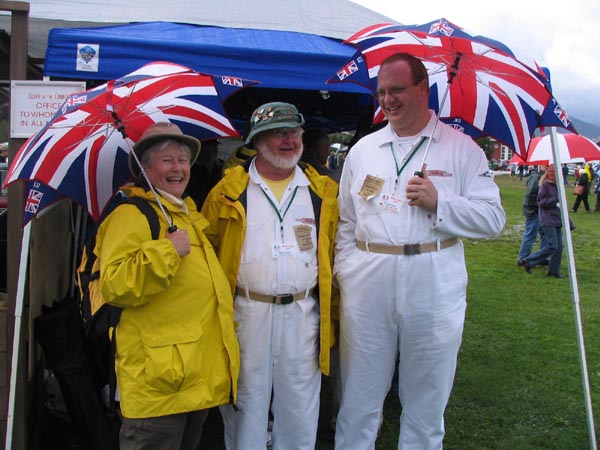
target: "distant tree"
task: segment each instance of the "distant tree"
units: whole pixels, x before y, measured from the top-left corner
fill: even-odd
[[[477,144],[482,148],[488,160],[492,160],[491,159],[493,155],[493,140],[489,137],[483,137],[476,140]]]

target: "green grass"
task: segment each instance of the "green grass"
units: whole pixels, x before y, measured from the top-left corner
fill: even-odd
[[[480,450],[487,449],[526,450],[548,449],[565,450],[590,448],[572,298],[569,279],[547,278],[543,268],[536,268],[533,275],[528,275],[516,262],[524,225],[521,208],[525,183],[507,175],[496,176],[507,218],[506,226],[501,236],[493,240],[464,240],[469,278],[467,315],[454,388],[446,412],[446,434],[444,445],[445,450]],[[588,368],[593,405],[600,404],[600,275],[598,270],[600,257],[600,213],[585,214],[582,208],[571,217],[577,228],[572,233]],[[383,427],[376,446],[377,450],[391,450],[397,448],[399,403],[395,396],[389,395],[385,405]],[[568,275],[568,267],[565,250],[561,272]],[[331,449],[332,445],[319,441],[317,450]],[[574,198],[567,187],[567,200],[571,206]],[[596,201],[591,194],[592,209]]]
[[[569,279],[547,278],[543,268],[536,268],[531,276],[515,264],[524,226],[521,208],[525,183],[507,175],[496,176],[507,218],[506,226],[501,236],[493,240],[464,240],[469,277],[467,316],[454,387],[446,412],[446,434],[444,445],[445,450],[530,450],[547,449],[566,450],[590,448],[572,298]],[[572,234],[576,265],[579,295],[593,405],[600,405],[600,275],[598,270],[600,257],[600,213],[585,214],[582,209],[571,217],[576,226]],[[390,394],[385,404],[384,421],[376,449],[391,450],[397,447],[399,407],[398,399]],[[319,440],[316,450],[330,450],[333,445]],[[561,273],[569,274],[565,251]],[[568,187],[567,200],[571,206],[574,199]],[[596,201],[591,194],[592,209]]]

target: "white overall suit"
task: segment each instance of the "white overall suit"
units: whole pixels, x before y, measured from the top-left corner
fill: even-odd
[[[499,235],[505,221],[498,190],[489,171],[484,154],[471,138],[439,122],[427,156],[427,174],[439,193],[436,214],[407,204],[405,191],[408,180],[421,166],[427,139],[413,157],[409,158],[417,138],[399,139],[389,126],[360,140],[352,149],[344,165],[339,194],[340,221],[336,241],[335,271],[341,292],[341,322],[340,349],[343,396],[337,423],[335,450],[374,450],[385,397],[389,391],[397,360],[399,373],[399,395],[402,406],[399,450],[441,449],[444,432],[443,414],[451,391],[462,334],[466,304],[467,275],[462,244],[456,237],[489,238]],[[426,252],[415,254],[383,254],[369,249],[369,245],[398,246],[409,244],[430,244]],[[380,180],[381,186],[372,196],[358,195],[368,174]],[[435,116],[434,112],[422,135],[430,138]]]

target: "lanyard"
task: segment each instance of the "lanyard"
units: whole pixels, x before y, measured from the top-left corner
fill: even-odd
[[[283,222],[284,218],[292,204],[294,200],[299,186],[296,186],[293,193],[291,198],[286,208],[282,214],[277,206],[265,191],[263,189],[262,191],[265,196],[272,207],[276,213],[279,219],[280,223],[280,229],[282,241],[284,237],[283,229],[284,231]]]
[[[397,171],[397,177],[396,175],[395,185],[397,185],[400,175],[406,166],[410,161],[424,142],[428,138],[425,136],[421,136],[419,142],[413,148],[409,156],[403,160],[403,165],[399,168],[395,153],[393,150],[393,145],[390,141],[390,147]]]

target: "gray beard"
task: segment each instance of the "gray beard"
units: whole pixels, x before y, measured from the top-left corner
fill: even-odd
[[[256,149],[261,152],[261,156],[269,163],[273,166],[280,169],[290,169],[295,167],[301,158],[302,152],[298,152],[292,159],[288,158],[277,155],[272,153],[266,148]]]

